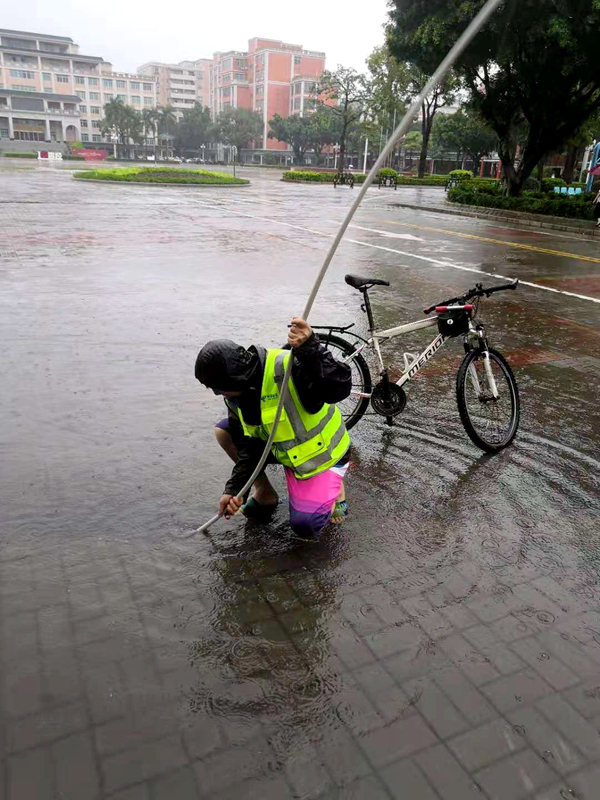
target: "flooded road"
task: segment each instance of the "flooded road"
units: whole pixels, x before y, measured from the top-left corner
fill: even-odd
[[[289,318],[300,312],[332,238],[354,195],[344,187],[283,185],[274,170],[246,170],[253,185],[237,190],[75,184],[67,169],[1,163],[0,290],[3,368],[1,450],[3,468],[0,555],[1,677],[0,796],[13,800],[163,800],[197,798],[336,798],[597,800],[600,775],[599,397],[600,393],[600,250],[597,240],[398,208],[394,201],[414,202],[424,192],[370,190],[326,277],[310,320],[315,324],[355,325],[365,331],[359,295],[343,282],[345,272],[383,277],[393,284],[370,293],[376,319],[382,328],[421,318],[423,307],[500,275],[520,278],[526,285],[481,304],[491,342],[513,365],[521,393],[522,423],[514,445],[494,457],[471,445],[459,421],[453,389],[462,346],[450,342],[409,386],[407,408],[392,429],[370,414],[353,430],[354,456],[347,483],[350,517],[313,544],[297,543],[288,528],[283,475],[271,466],[270,476],[284,500],[269,526],[236,518],[215,524],[207,538],[187,535],[214,513],[230,468],[212,435],[223,404],[194,380],[193,367],[198,348],[211,337],[278,347],[285,340]],[[397,367],[431,338],[427,331],[385,344],[384,359]]]

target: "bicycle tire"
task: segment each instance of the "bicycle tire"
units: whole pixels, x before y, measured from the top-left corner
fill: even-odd
[[[369,368],[361,353],[357,353],[352,360],[357,369],[357,375],[353,375],[353,389],[370,395],[372,390],[372,383]],[[338,350],[344,358],[353,354],[356,349],[354,345],[341,337],[327,334],[319,334],[320,343],[330,350]],[[364,414],[369,406],[370,398],[363,398],[350,413],[344,415],[343,403],[338,403],[348,430],[355,426]]]
[[[513,440],[518,430],[520,418],[520,403],[518,387],[512,369],[502,354],[493,348],[489,348],[490,359],[497,364],[503,374],[510,391],[511,412],[510,419],[506,434],[498,441],[486,440],[477,430],[472,420],[466,396],[466,390],[468,369],[472,362],[481,356],[480,349],[472,349],[465,357],[457,373],[456,388],[457,401],[459,413],[462,423],[471,441],[481,449],[487,452],[498,452],[508,446]]]

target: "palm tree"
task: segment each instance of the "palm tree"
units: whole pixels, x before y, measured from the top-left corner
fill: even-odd
[[[145,134],[146,135],[148,131],[152,134],[154,149],[154,158],[156,163],[156,152],[157,146],[156,137],[158,129],[159,119],[159,114],[158,109],[144,109],[142,112],[142,117]]]
[[[127,110],[125,104],[119,99],[116,98],[111,100],[104,105],[104,118],[101,123],[101,129],[103,134],[109,134],[114,137],[123,144],[125,144],[124,134],[126,126]]]
[[[162,130],[166,139],[166,154],[168,159],[168,153],[169,147],[168,143],[169,137],[169,124],[174,125],[176,121],[175,108],[170,105],[165,106],[159,106],[157,109],[159,137]]]

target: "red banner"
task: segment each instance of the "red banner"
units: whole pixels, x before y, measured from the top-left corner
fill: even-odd
[[[106,160],[106,151],[102,150],[94,149],[79,149],[72,151],[74,155],[83,156],[87,162],[87,160]]]

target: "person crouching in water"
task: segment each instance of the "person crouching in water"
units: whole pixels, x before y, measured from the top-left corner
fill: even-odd
[[[228,518],[240,509],[248,517],[265,518],[278,504],[278,495],[264,472],[255,480],[252,497],[245,502],[237,497],[258,463],[273,423],[288,359],[293,358],[290,386],[267,463],[279,463],[284,466],[289,496],[290,524],[295,533],[302,538],[315,538],[329,522],[340,523],[347,513],[343,481],[349,462],[350,439],[341,414],[335,404],[347,398],[351,391],[351,367],[335,360],[330,352],[322,345],[306,321],[295,316],[289,329],[288,344],[292,350],[267,349],[255,344],[247,349],[229,340],[213,340],[204,345],[196,359],[195,376],[199,382],[224,398],[229,414],[215,426],[217,442],[235,463],[219,503],[219,512]]]

